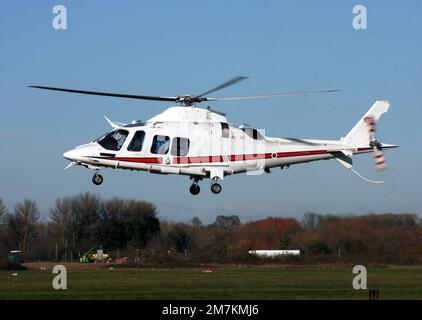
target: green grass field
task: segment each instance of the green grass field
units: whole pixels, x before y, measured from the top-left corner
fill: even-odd
[[[291,269],[257,268],[223,269],[216,268],[213,273],[202,273],[200,269],[129,269],[68,271],[68,289],[57,291],[52,288],[52,280],[54,276],[50,271],[20,271],[17,276],[12,276],[12,272],[0,272],[0,299],[368,299],[368,290],[352,290],[352,281],[353,277],[351,268],[335,269]],[[393,268],[368,268],[368,288],[380,288],[380,299],[422,299],[422,267],[395,267]]]

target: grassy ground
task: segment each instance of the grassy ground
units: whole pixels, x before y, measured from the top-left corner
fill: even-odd
[[[19,271],[17,276],[12,276],[12,272],[0,272],[0,299],[367,299],[369,293],[365,290],[352,290],[352,281],[353,277],[351,268],[333,269],[287,269],[265,268],[243,268],[241,269],[215,269],[213,273],[204,273],[199,269],[154,269],[72,270],[68,271],[68,289],[59,291],[53,290],[52,285],[53,274],[47,270]],[[422,299],[422,267],[396,267],[394,268],[368,268],[368,288],[380,288],[380,299]]]

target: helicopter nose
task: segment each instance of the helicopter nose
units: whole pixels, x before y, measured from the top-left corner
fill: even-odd
[[[74,161],[76,158],[76,154],[74,149],[68,151],[63,154],[63,157],[71,161]]]

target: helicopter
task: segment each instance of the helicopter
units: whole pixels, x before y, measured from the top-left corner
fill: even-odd
[[[144,171],[155,174],[172,174],[189,176],[192,183],[189,189],[192,195],[198,195],[200,191],[199,182],[204,179],[211,179],[211,193],[218,194],[223,190],[220,181],[229,176],[241,173],[270,173],[273,168],[288,168],[292,165],[322,160],[334,159],[343,166],[356,174],[363,180],[373,183],[384,183],[380,181],[368,179],[354,169],[352,156],[365,153],[374,152],[376,170],[381,171],[387,168],[383,150],[398,147],[397,145],[380,143],[376,138],[376,125],[382,115],[388,111],[390,105],[388,101],[378,100],[344,137],[338,140],[325,140],[269,137],[262,131],[245,124],[236,126],[228,121],[225,114],[207,107],[201,107],[197,105],[204,102],[244,100],[321,93],[333,93],[341,90],[330,89],[243,96],[235,96],[218,98],[208,97],[208,95],[246,79],[248,77],[238,76],[198,95],[156,96],[139,95],[70,89],[44,86],[30,86],[31,88],[92,95],[156,101],[174,102],[180,105],[169,107],[164,111],[146,121],[133,121],[128,124],[116,122],[104,117],[113,130],[90,142],[76,147],[64,153],[63,157],[70,161],[65,170],[76,164],[95,171],[91,181],[96,185],[103,184],[103,176],[98,172],[103,168],[122,169]]]

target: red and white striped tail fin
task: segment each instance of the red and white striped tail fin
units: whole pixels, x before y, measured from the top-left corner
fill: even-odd
[[[386,169],[387,169],[387,164],[384,155],[382,151],[376,147],[374,149],[374,153],[376,169],[378,171],[382,171]]]

